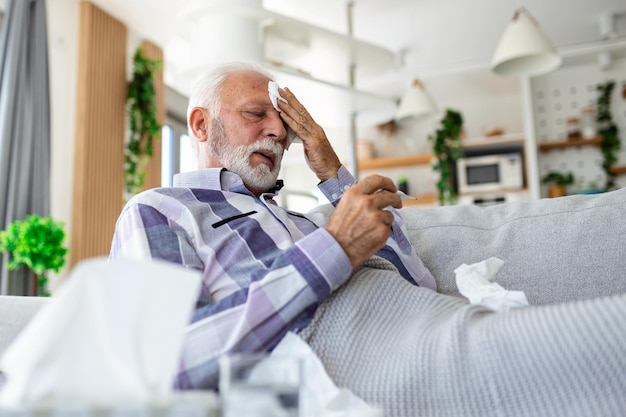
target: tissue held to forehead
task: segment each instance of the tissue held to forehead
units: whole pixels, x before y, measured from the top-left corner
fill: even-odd
[[[279,87],[277,83],[273,81],[268,81],[268,93],[272,104],[278,113],[282,112],[278,106],[278,99],[286,103],[288,101],[282,97],[278,91]],[[291,144],[296,138],[295,132],[291,128],[287,127],[287,140],[286,149],[288,149]]]

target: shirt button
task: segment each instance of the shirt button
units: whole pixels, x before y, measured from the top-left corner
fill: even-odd
[[[230,182],[233,184],[237,182],[237,178],[233,176],[233,177],[230,178]]]
[[[344,185],[344,191],[348,191],[346,190],[350,189],[351,185]]]
[[[332,199],[336,199],[338,198],[338,194],[336,193],[334,193],[331,195]]]

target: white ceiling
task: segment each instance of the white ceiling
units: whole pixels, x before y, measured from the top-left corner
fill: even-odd
[[[429,89],[438,83],[448,85],[447,91],[453,94],[455,82],[483,90],[510,92],[518,88],[518,81],[492,75],[488,69],[491,58],[501,35],[517,7],[523,5],[535,18],[559,51],[566,56],[575,57],[576,52],[602,42],[599,33],[599,18],[606,14],[613,15],[618,39],[610,41],[622,44],[626,37],[626,0],[528,0],[524,1],[482,0],[355,0],[350,15],[346,0],[264,0],[263,5],[266,9],[348,35],[348,21],[352,21],[352,35],[356,38],[382,46],[393,52],[396,58],[396,66],[360,82],[359,86],[377,94],[399,97],[414,77],[420,77]],[[229,43],[230,39],[206,39],[205,48],[181,44],[181,34],[187,32],[191,23],[181,17],[181,10],[190,4],[228,4],[233,0],[91,0],[127,24],[133,31],[163,47],[166,52],[165,70],[176,68],[176,64],[170,61],[174,55],[186,54],[190,60],[211,55],[211,42]],[[187,80],[175,80],[170,73],[169,83],[186,94]],[[315,65],[331,65],[322,59],[318,59]],[[256,3],[256,0],[238,0],[242,2]],[[451,81],[450,74],[461,76]]]

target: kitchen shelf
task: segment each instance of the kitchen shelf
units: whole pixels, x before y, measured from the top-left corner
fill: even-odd
[[[523,188],[508,189],[504,188],[497,190],[486,191],[478,192],[469,192],[459,193],[459,196],[476,196],[493,195],[497,195],[505,193],[525,193],[529,191],[528,187],[521,187]]]
[[[463,149],[484,148],[497,147],[511,145],[523,145],[525,140],[522,134],[505,134],[503,135],[492,136],[477,138],[469,139],[465,139],[461,141]]]
[[[622,175],[626,174],[626,165],[613,165],[610,170],[612,174],[617,175]]]
[[[556,141],[540,143],[539,148],[540,151],[545,152],[552,150],[561,149],[580,146],[600,146],[603,140],[601,136],[596,137],[587,139],[570,139],[562,141]]]
[[[367,170],[384,169],[409,166],[430,165],[433,157],[432,153],[427,153],[423,154],[418,154],[400,157],[391,157],[368,159],[358,161],[358,170]]]

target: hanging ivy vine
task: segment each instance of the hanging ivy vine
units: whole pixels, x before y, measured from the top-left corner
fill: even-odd
[[[129,136],[126,144],[125,159],[125,190],[128,195],[133,195],[141,190],[145,182],[145,169],[148,162],[153,153],[153,141],[159,137],[161,126],[157,119],[156,93],[153,80],[154,73],[160,68],[161,64],[160,60],[152,60],[146,57],[141,48],[137,48],[133,58],[133,74],[127,90],[127,109]]]
[[[438,200],[440,205],[451,204],[455,203],[458,197],[457,193],[452,184],[451,177],[455,161],[463,156],[463,151],[460,139],[463,126],[463,118],[461,113],[447,108],[444,117],[442,118],[440,128],[437,129],[434,135],[429,135],[429,140],[432,144],[435,161],[433,165],[433,169],[439,172],[440,176],[437,184],[438,194]]]
[[[606,175],[605,191],[609,191],[615,187],[615,175],[610,168],[618,161],[618,154],[621,148],[621,143],[618,126],[613,121],[611,107],[611,98],[615,83],[614,81],[609,81],[605,83],[597,85],[597,89],[600,93],[597,102],[597,112],[596,119],[598,127],[598,133],[602,136],[603,140],[600,147],[603,157],[602,167]]]

